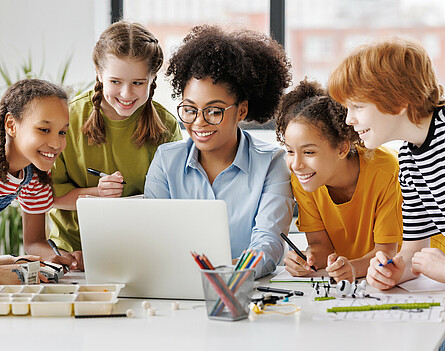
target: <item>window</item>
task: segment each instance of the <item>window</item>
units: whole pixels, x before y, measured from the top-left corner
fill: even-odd
[[[286,0],[286,48],[293,64],[293,81],[297,82],[307,76],[311,79],[317,79],[321,84],[326,84],[329,74],[335,67],[339,60],[355,47],[374,39],[396,35],[401,36],[407,36],[420,41],[427,50],[431,58],[440,82],[445,82],[445,54],[442,49],[445,44],[445,8],[442,0],[417,1],[413,0]]]
[[[269,0],[153,0],[149,1],[143,0],[126,0],[124,4],[124,18],[142,23],[158,38],[164,51],[165,63],[157,79],[158,86],[155,93],[155,99],[160,102],[170,111],[176,111],[178,100],[172,100],[170,83],[164,80],[164,72],[171,54],[193,26],[205,24],[217,24],[227,28],[240,27],[252,29],[269,34]]]

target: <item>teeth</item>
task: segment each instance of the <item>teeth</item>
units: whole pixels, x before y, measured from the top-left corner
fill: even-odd
[[[47,157],[51,158],[55,157],[55,154],[53,153],[49,153],[41,152],[42,155]]]
[[[314,173],[306,175],[298,175],[298,178],[304,180],[308,179],[313,176]]]
[[[361,135],[369,131],[371,129],[364,129],[366,130],[357,131],[358,134]]]
[[[118,99],[117,99],[119,103],[121,103],[123,105],[128,106],[132,104],[133,104],[134,101],[130,101],[128,102]]]
[[[205,137],[210,135],[214,133],[213,131],[211,132],[196,132],[196,134],[200,137]]]

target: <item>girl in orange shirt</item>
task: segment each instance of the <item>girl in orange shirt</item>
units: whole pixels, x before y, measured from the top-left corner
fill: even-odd
[[[303,80],[296,89],[282,98],[277,123],[277,138],[287,148],[287,165],[292,173],[292,186],[299,210],[297,225],[300,231],[305,232],[308,241],[307,262],[303,260],[293,251],[289,251],[284,261],[287,270],[294,276],[302,276],[311,273],[311,265],[325,269],[336,281],[345,280],[354,281],[356,277],[365,276],[371,258],[380,250],[388,253],[391,258],[395,253],[402,236],[401,193],[398,181],[398,164],[396,152],[382,147],[372,151],[358,147],[359,137],[352,127],[345,125],[346,110],[328,96],[318,83]]]

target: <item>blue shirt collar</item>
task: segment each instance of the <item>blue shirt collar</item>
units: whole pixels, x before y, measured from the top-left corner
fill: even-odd
[[[198,156],[199,151],[196,147],[191,137],[187,140],[187,143],[188,155],[186,163],[185,172],[188,173],[188,169],[191,168],[198,169],[198,163],[199,165]]]
[[[249,165],[249,142],[247,137],[244,132],[238,129],[240,140],[236,156],[231,166],[229,167],[235,166],[248,175]],[[185,172],[188,173],[188,169],[191,168],[198,169],[199,164],[198,157],[199,151],[194,143],[190,137],[187,142],[188,154],[186,163]]]

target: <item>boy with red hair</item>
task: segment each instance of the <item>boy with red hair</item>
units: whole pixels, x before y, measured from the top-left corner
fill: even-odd
[[[404,142],[399,152],[399,177],[403,198],[402,210],[403,218],[403,235],[404,241],[400,252],[388,262],[390,258],[380,250],[372,260],[368,269],[367,280],[371,285],[380,289],[388,289],[399,283],[413,278],[421,273],[437,281],[445,282],[445,254],[437,248],[430,248],[430,237],[439,234],[445,234],[445,112],[442,87],[438,83],[429,57],[425,49],[417,43],[407,39],[396,38],[376,42],[360,47],[343,60],[329,78],[329,93],[336,100],[348,108],[347,124],[354,126],[365,146],[372,149],[392,140],[403,140]]]

